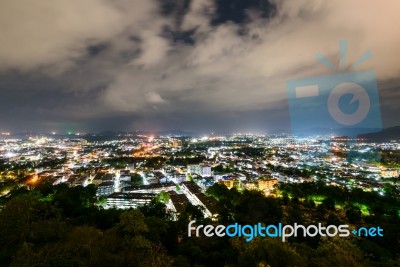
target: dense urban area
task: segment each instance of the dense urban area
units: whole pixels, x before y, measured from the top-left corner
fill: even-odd
[[[23,137],[16,137],[3,132],[0,144],[0,228],[1,240],[0,265],[25,266],[336,266],[398,266],[400,257],[400,140],[389,140],[373,143],[367,140],[331,136],[308,138],[295,138],[285,135],[255,135],[251,134],[215,135],[193,137],[177,135],[158,135],[131,133],[98,134],[41,135],[29,134]],[[263,223],[305,223],[349,224],[353,226],[378,225],[384,229],[384,237],[316,238],[291,237],[288,243],[272,238],[256,238],[249,244],[243,238],[187,237],[187,223],[192,220],[214,224],[236,222],[252,224]]]

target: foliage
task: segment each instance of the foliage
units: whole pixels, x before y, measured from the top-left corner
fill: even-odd
[[[131,183],[134,185],[143,185],[144,183],[143,177],[139,174],[137,173],[135,173],[131,175]]]
[[[162,190],[156,197],[156,201],[159,202],[164,203],[164,204],[168,202],[170,198],[169,194],[166,191]]]
[[[282,197],[266,197],[255,191],[238,192],[235,188],[229,189],[223,185],[215,184],[206,191],[207,195],[216,199],[219,212],[218,222],[204,217],[201,207],[188,204],[175,222],[167,211],[164,201],[154,201],[137,209],[126,210],[104,209],[98,207],[94,187],[70,187],[63,185],[53,186],[44,181],[32,189],[21,188],[17,191],[12,191],[11,196],[3,199],[5,204],[0,213],[0,266],[247,266],[394,266],[398,263],[400,247],[399,217],[396,211],[399,207],[396,194],[381,196],[372,193],[326,186],[319,183],[280,186]],[[278,238],[265,238],[257,237],[247,243],[244,238],[215,237],[187,237],[187,225],[190,220],[196,220],[196,224],[229,224],[233,222],[244,224],[253,224],[302,223],[306,225],[318,222],[325,224],[349,224],[353,227],[381,226],[384,230],[384,237],[372,238],[351,236],[347,238],[319,238],[291,237],[284,243]],[[361,212],[361,205],[367,205],[372,212],[368,214]],[[165,199],[166,192],[161,192],[158,200]]]

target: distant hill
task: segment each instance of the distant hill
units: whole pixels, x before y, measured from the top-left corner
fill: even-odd
[[[170,130],[168,131],[159,131],[155,133],[158,135],[163,135],[180,136],[184,136],[189,137],[197,135],[193,132],[186,131],[180,130]]]
[[[383,141],[396,140],[400,140],[400,126],[396,126],[388,128],[382,130],[382,131],[372,133],[368,133],[359,135],[360,138],[364,138],[370,141]]]
[[[57,138],[67,138],[71,139],[78,138],[83,138],[89,141],[95,141],[112,140],[125,139],[129,137],[144,135],[164,136],[168,135],[177,137],[178,136],[190,137],[198,135],[193,132],[178,130],[154,131],[137,130],[135,131],[106,131],[94,133],[88,133],[77,135],[73,133],[72,134],[62,133],[53,134],[49,133],[31,132],[24,132],[12,133],[11,136],[18,139],[26,139],[30,137],[42,136],[46,137]],[[0,140],[10,138],[10,136],[0,136]]]
[[[355,137],[364,134],[378,132],[380,131],[380,129],[372,128],[353,128],[349,127],[332,129],[334,128],[324,128],[320,127],[322,128],[315,128],[305,129],[300,133],[302,134],[296,133],[297,136],[302,137],[307,137],[319,135],[322,136],[329,136],[333,135],[336,136],[342,136]]]

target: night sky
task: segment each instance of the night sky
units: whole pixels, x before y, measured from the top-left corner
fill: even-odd
[[[384,127],[400,125],[400,67],[399,0],[377,1],[349,0],[343,1],[303,0],[246,1],[232,0],[194,0],[190,1],[168,0],[90,0],[78,1],[56,0],[1,0],[0,8],[0,131],[20,132],[24,131],[59,132],[69,131],[92,132],[111,130],[182,130],[198,132],[233,132],[242,131],[265,132],[290,129],[285,85],[287,80],[333,74],[333,71],[314,60],[316,53],[321,52],[335,64],[339,62],[338,40],[348,40],[347,63],[351,64],[369,49],[374,57],[354,70],[374,69],[377,73],[383,123]]]

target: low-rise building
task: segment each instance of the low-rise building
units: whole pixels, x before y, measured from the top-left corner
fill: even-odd
[[[382,169],[381,172],[381,177],[383,178],[387,178],[398,177],[400,173],[400,170],[398,169],[394,169],[388,168],[386,169]]]
[[[258,182],[258,189],[264,193],[265,195],[269,195],[274,188],[278,183],[277,179],[273,179],[269,178],[270,179],[259,179]]]
[[[211,166],[204,164],[192,164],[187,166],[187,173],[190,174],[196,174],[203,177],[207,177],[212,176],[212,173]]]
[[[97,188],[96,194],[98,197],[103,196],[107,196],[112,194],[113,192],[114,194],[114,182],[104,182],[100,184],[99,184]]]
[[[152,201],[156,196],[156,194],[147,193],[143,194],[139,193],[121,193],[117,192],[107,196],[107,206],[112,207],[120,208],[123,209],[132,208],[136,208]]]
[[[122,192],[127,193],[152,193],[157,194],[161,192],[162,191],[169,191],[174,190],[176,189],[176,185],[171,182],[167,182],[169,183],[160,184],[162,183],[154,184],[142,185],[138,185],[126,187],[122,189]]]
[[[240,189],[238,188],[242,188],[242,183],[239,179],[231,178],[224,178],[218,181],[219,183],[224,185],[229,189],[233,188],[234,187]]]
[[[182,191],[185,193],[188,198],[192,203],[192,204],[200,206],[204,208],[204,213],[205,217],[209,217],[214,218],[218,215],[217,204],[216,200],[212,198],[206,196],[201,190],[201,188],[194,182],[189,181],[185,182],[182,182],[181,187]]]
[[[167,208],[173,212],[174,219],[176,220],[180,214],[181,214],[185,211],[186,207],[190,202],[188,198],[187,198],[185,194],[178,194],[173,191],[170,191],[169,194],[170,198],[167,204]]]

